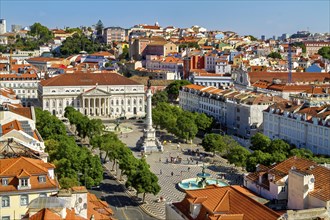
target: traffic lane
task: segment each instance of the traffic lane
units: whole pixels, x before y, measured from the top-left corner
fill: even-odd
[[[104,179],[100,185],[100,188],[97,190],[90,190],[90,192],[94,194],[99,198],[106,201],[114,212],[114,217],[117,219],[124,219],[131,220],[129,219],[146,220],[155,220],[156,218],[151,217],[142,210],[135,201],[134,201],[126,194],[125,189],[122,185],[117,182],[112,176],[108,175],[108,171],[104,171]]]

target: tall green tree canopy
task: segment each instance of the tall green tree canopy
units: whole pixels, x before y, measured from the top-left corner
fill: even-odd
[[[217,152],[221,153],[225,151],[227,146],[226,145],[223,140],[223,138],[220,134],[216,134],[213,133],[209,134],[208,134],[203,138],[202,145],[205,150],[205,151],[209,152],[213,152],[214,155],[216,151]]]
[[[328,45],[327,47],[323,47],[318,50],[318,54],[322,56],[323,58],[328,59],[330,60],[330,48]]]
[[[168,95],[166,91],[157,91],[152,97],[152,105],[154,105],[154,106],[158,104],[159,103],[164,102],[168,102]]]
[[[30,27],[30,31],[28,33],[29,35],[34,36],[43,43],[44,43],[50,40],[53,36],[51,32],[47,27],[42,25],[39,23],[35,23]]]
[[[191,84],[192,83],[186,80],[177,80],[173,82],[166,87],[166,89],[165,89],[168,94],[169,98],[169,99],[173,101],[177,99],[179,95],[179,91],[180,87]]]
[[[269,146],[271,142],[271,140],[270,138],[266,136],[261,133],[258,133],[251,137],[251,145],[250,149],[253,150],[255,150],[266,151]]]
[[[269,53],[267,57],[277,59],[282,59],[282,57],[280,53],[276,52],[271,52],[270,55]]]

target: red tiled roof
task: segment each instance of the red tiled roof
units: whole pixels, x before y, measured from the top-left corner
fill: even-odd
[[[330,171],[328,168],[318,165],[314,162],[303,158],[295,157],[291,157],[286,160],[270,167],[263,171],[258,171],[250,174],[246,177],[253,181],[258,181],[259,176],[265,173],[273,174],[275,177],[275,182],[280,180],[284,177],[288,175],[290,170],[294,169],[297,171],[305,172],[309,174],[313,174],[315,178],[315,182],[314,189],[310,194],[314,197],[318,198],[323,201],[330,201]]]
[[[8,106],[10,111],[14,113],[30,119],[32,119],[32,114],[31,107],[20,107],[16,108],[12,107],[10,105]]]
[[[266,81],[269,82],[273,82],[274,79],[280,79],[282,83],[287,83],[288,81],[288,72],[267,72],[262,71],[258,72],[250,72],[248,73],[250,80],[251,84],[260,80]],[[326,80],[326,79],[330,79],[330,74],[328,73],[322,73],[302,72],[293,72],[292,75],[292,81],[295,82],[312,82],[317,81],[322,82]]]
[[[58,184],[56,180],[49,177],[48,172],[48,168],[54,168],[54,166],[48,163],[43,162],[42,160],[29,158],[25,157],[20,157],[18,158],[0,159],[0,177],[5,177],[9,179],[9,185],[2,185],[0,182],[0,192],[10,192],[17,191],[18,181],[18,177],[30,177],[30,181],[31,189],[25,189],[28,190],[41,190],[39,189],[58,190]],[[42,176],[41,175],[46,177],[46,182],[41,184],[38,179],[38,176]],[[24,190],[18,190],[21,191],[26,191]]]
[[[186,191],[186,196],[184,200],[178,203],[172,204],[177,207],[188,219],[193,219],[190,215],[189,209],[191,201],[194,201],[193,204],[200,203],[202,206],[198,215],[194,220],[217,219],[242,219],[246,220],[253,219],[258,219],[262,216],[263,219],[271,220],[272,219],[278,219],[280,215],[267,207],[257,202],[248,196],[231,186],[220,187],[213,185],[200,190]],[[208,218],[204,217],[208,216]]]
[[[65,74],[45,80],[44,80],[39,83],[43,86],[68,86],[89,85],[97,85],[95,84],[102,85],[140,85],[140,84],[119,74],[115,73],[83,73],[81,74]]]

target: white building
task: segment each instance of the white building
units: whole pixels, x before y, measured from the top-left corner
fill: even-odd
[[[179,105],[185,110],[196,112],[201,112],[213,117],[219,122],[221,123],[222,129],[226,129],[228,133],[247,137],[252,136],[262,128],[261,126],[263,122],[262,115],[262,111],[268,108],[268,106],[283,99],[276,97],[267,96],[249,91],[249,92],[238,91],[233,89],[223,90],[213,87],[206,87],[198,85],[187,85],[180,90],[179,95]]]
[[[146,69],[151,70],[157,70],[169,72],[174,73],[176,73],[176,79],[179,79],[180,77],[183,73],[183,63],[182,59],[177,58],[173,57],[165,57],[153,55],[147,55],[146,60]]]
[[[39,99],[43,109],[46,110],[59,117],[63,117],[66,106],[71,106],[82,113],[89,116],[94,116],[115,118],[124,117],[128,118],[133,117],[145,117],[145,100],[144,85],[140,84],[121,75],[113,72],[109,72],[107,73],[83,73],[63,74],[59,76],[42,81],[39,83],[38,92]]]
[[[204,59],[205,64],[204,64],[206,72],[207,71],[213,71],[213,72],[215,71],[216,61],[219,57],[217,53],[213,53],[212,52],[205,54]]]
[[[210,73],[204,73],[197,70],[199,72],[194,72],[194,70],[191,70],[191,74],[189,76],[189,80],[193,83],[197,85],[210,86],[212,86],[220,88],[228,88],[232,86],[233,84],[233,80],[231,76],[230,75],[226,75]]]
[[[17,98],[20,99],[24,107],[25,106],[38,105],[37,93],[38,83],[40,80],[38,76],[37,75],[35,70],[31,68],[32,69],[27,69],[23,70],[22,69],[23,73],[9,74],[0,74],[0,87],[3,87],[11,89],[17,94]]]
[[[271,106],[263,112],[264,124],[264,134],[273,139],[278,138],[286,140],[291,143],[296,145],[299,148],[306,148],[317,154],[321,154],[330,155],[330,110],[329,106],[313,107],[306,107],[303,105],[294,105],[288,102],[284,102],[282,103],[278,103]]]
[[[271,205],[273,208],[284,209],[303,210],[301,209],[311,209],[310,211],[313,212],[312,209],[320,208],[325,208],[330,215],[330,193],[329,189],[330,175],[330,170],[327,168],[307,159],[299,158],[294,156],[284,161],[269,167],[262,165],[257,165],[256,172],[251,173],[244,177],[244,186],[253,191],[257,194],[269,200],[278,201]]]

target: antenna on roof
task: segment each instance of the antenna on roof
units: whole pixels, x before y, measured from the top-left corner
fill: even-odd
[[[291,46],[291,38],[289,38],[288,53],[288,67],[289,71],[288,76],[288,83],[292,83],[292,61]]]

